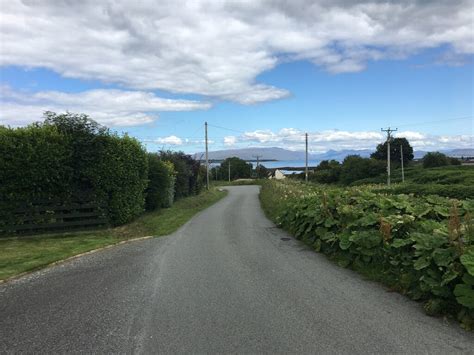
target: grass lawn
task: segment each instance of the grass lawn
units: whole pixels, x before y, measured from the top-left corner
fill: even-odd
[[[119,227],[94,231],[44,235],[27,237],[0,238],[0,281],[21,273],[41,268],[56,261],[63,259],[98,248],[117,243],[125,240],[147,236],[161,236],[169,234],[175,231],[197,213],[213,204],[227,194],[214,188],[195,196],[188,197],[177,201],[171,208],[163,209],[153,212],[146,213],[131,223]]]

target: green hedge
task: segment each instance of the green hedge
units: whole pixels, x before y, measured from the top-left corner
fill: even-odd
[[[159,155],[155,153],[148,153],[148,163],[149,167],[148,178],[149,181],[147,189],[146,202],[146,209],[149,211],[164,207],[170,207],[174,201],[176,173],[173,165],[171,162],[163,161]]]
[[[145,151],[138,141],[129,137],[120,137],[111,133],[85,115],[69,113],[59,115],[51,112],[46,112],[44,123],[37,123],[23,128],[12,128],[0,127],[0,210],[2,223],[18,222],[10,212],[19,205],[29,205],[38,200],[60,201],[65,203],[79,199],[92,200],[107,206],[110,222],[115,225],[128,222],[141,213],[144,209],[147,180],[148,163]]]
[[[268,181],[263,184],[261,199],[264,207],[280,225],[310,245],[316,250],[327,254],[342,266],[353,268],[367,274],[416,299],[425,301],[425,309],[429,314],[447,313],[456,314],[466,327],[474,327],[474,200],[452,200],[438,196],[416,197],[408,195],[384,195],[375,193],[366,188],[356,188],[344,189],[302,185],[294,182],[282,182]]]
[[[69,199],[72,194],[70,183],[73,175],[73,171],[70,165],[71,157],[67,139],[56,127],[32,125],[25,128],[11,129],[0,126],[0,208],[5,209],[15,208],[19,202],[46,198],[54,196],[60,199]]]

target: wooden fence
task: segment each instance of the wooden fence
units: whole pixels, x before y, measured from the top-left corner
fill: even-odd
[[[31,234],[49,231],[63,231],[100,227],[108,224],[108,220],[105,207],[94,202],[88,201],[77,201],[65,204],[52,201],[37,201],[29,205],[22,205],[12,210],[0,210],[0,235],[23,234]]]

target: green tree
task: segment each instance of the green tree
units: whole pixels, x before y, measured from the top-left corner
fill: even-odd
[[[253,167],[251,163],[247,163],[246,161],[241,159],[237,157],[232,157],[224,160],[221,164],[219,170],[219,175],[226,181],[228,177],[229,165],[230,162],[230,176],[231,180],[242,178],[250,178],[253,170]]]
[[[321,183],[338,183],[341,171],[341,165],[338,161],[334,160],[322,160],[313,173],[309,174],[309,179],[316,182]]]
[[[385,163],[379,160],[368,158],[363,158],[357,155],[350,155],[345,158],[343,162],[341,167],[340,178],[340,182],[347,185],[355,181],[371,177],[377,176],[383,173],[386,169]]]
[[[259,164],[257,168],[256,166],[255,173],[256,171],[256,176],[258,179],[267,178],[269,173],[269,170],[263,165]]]
[[[423,158],[423,167],[426,168],[430,168],[444,166],[449,165],[450,162],[448,157],[444,154],[439,152],[428,152]]]
[[[457,158],[453,157],[449,157],[449,164],[452,165],[462,165],[461,162],[461,160]]]
[[[160,151],[160,158],[163,160],[172,162],[174,166],[174,170],[176,171],[175,194],[175,199],[179,199],[190,195],[199,193],[204,185],[206,176],[205,169],[201,165],[199,161],[182,152],[164,151]]]
[[[412,147],[406,138],[392,138],[390,145],[390,160],[395,163],[400,163],[400,146],[402,146],[403,152],[403,160],[405,164],[413,160],[414,156]],[[387,160],[387,142],[383,142],[385,143],[378,144],[375,152],[371,154],[371,158],[379,160]]]

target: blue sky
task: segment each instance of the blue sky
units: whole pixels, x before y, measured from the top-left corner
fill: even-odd
[[[151,152],[161,148],[181,150],[191,153],[203,150],[204,121],[209,122],[210,150],[255,146],[277,146],[294,150],[303,149],[304,131],[310,134],[310,151],[321,152],[331,149],[370,149],[383,139],[380,127],[399,127],[399,135],[407,137],[418,150],[473,148],[473,86],[474,80],[472,16],[466,17],[469,1],[448,8],[452,13],[451,20],[413,24],[408,17],[427,12],[442,19],[447,9],[441,3],[393,8],[391,13],[400,18],[391,26],[378,16],[382,10],[363,2],[334,8],[322,1],[312,17],[285,7],[242,6],[236,9],[216,5],[211,9],[191,3],[180,12],[154,7],[144,15],[140,8],[107,8],[110,17],[102,18],[105,9],[92,5],[77,5],[76,13],[53,3],[28,5],[13,1],[2,10],[5,20],[0,29],[0,64],[1,98],[0,125],[22,126],[41,119],[43,110],[82,112],[117,131],[137,137]],[[265,26],[256,21],[260,12],[270,13]],[[155,17],[160,19],[168,10],[166,23],[156,25]],[[347,20],[347,33],[334,28]],[[63,24],[68,24],[63,33],[54,30]],[[154,31],[143,27],[149,19]]]

